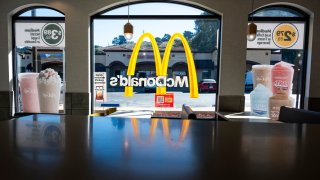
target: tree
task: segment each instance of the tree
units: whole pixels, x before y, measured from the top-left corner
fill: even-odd
[[[187,40],[189,40],[195,35],[190,31],[185,31],[184,30],[183,35]]]
[[[119,43],[120,42],[118,37],[115,37],[112,41],[113,46],[114,45],[118,45]]]
[[[106,53],[102,50],[104,49],[101,49],[95,48],[95,55],[105,55]]]
[[[163,38],[161,40],[162,42],[166,42],[170,40],[169,39],[171,38],[171,35],[167,34],[164,34]]]
[[[158,44],[160,44],[162,41],[160,37],[156,37],[155,39]]]
[[[114,45],[118,45],[125,44],[127,41],[123,35],[118,35],[120,36],[116,37],[112,40],[112,44]]]
[[[211,52],[217,49],[216,45],[217,43],[217,31],[219,27],[220,23],[218,20],[208,20],[198,19],[200,20],[195,20],[195,29],[196,31],[193,38],[191,40],[191,45],[192,49],[199,51],[200,50],[206,52]]]
[[[303,53],[303,51],[288,49],[283,49],[281,50],[282,54],[282,60],[292,64],[295,64],[296,59],[302,58],[301,57],[301,56]],[[300,56],[297,55],[300,54]]]
[[[127,41],[124,36],[125,35],[119,35],[119,38],[120,42],[119,43],[120,45],[123,44],[127,43]]]
[[[181,40],[179,39],[175,39],[174,42],[173,46],[176,47],[182,47],[183,45]]]

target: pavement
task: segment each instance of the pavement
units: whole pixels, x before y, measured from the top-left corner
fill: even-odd
[[[184,103],[189,106],[195,111],[215,111],[215,107],[216,95],[215,93],[200,93],[198,98],[190,98],[189,93],[177,92],[167,92],[170,93],[174,93],[174,108],[164,108],[154,107],[155,93],[136,93],[131,97],[125,97],[123,92],[107,92],[107,101],[103,102],[96,102],[96,110],[101,110],[105,109],[101,107],[101,103],[114,104],[120,104],[120,107],[117,107],[117,112],[108,116],[117,117],[121,117],[144,118],[151,118],[152,114],[156,111],[180,111]]]
[[[108,116],[117,117],[122,117],[145,118],[151,118],[151,115],[156,111],[180,111],[184,103],[189,106],[195,111],[215,111],[216,99],[216,93],[199,93],[199,98],[190,98],[189,93],[177,92],[170,92],[174,94],[174,108],[164,108],[154,107],[155,93],[136,93],[131,97],[125,97],[123,92],[107,92],[107,101],[103,102],[96,102],[96,110],[102,110],[105,108],[100,107],[101,103],[120,104],[120,107],[117,108],[117,112]],[[250,94],[245,94],[245,111],[250,111]],[[293,98],[296,99],[296,95],[292,95]]]

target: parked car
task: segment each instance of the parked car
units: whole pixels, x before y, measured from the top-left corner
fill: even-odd
[[[147,85],[149,84],[147,82],[146,85],[144,87],[144,92],[148,93],[152,93],[156,92],[156,86],[157,88],[156,84],[154,84],[151,86]],[[150,76],[147,78],[156,78],[156,76]]]
[[[213,79],[202,79],[199,83],[199,91],[202,92],[216,92],[217,90],[217,85],[215,80]]]
[[[253,78],[252,71],[248,71],[247,73],[246,71],[245,80],[245,92],[251,92],[253,89]]]
[[[144,92],[148,92],[149,94],[149,92],[153,93],[156,92],[156,87],[157,87],[155,83],[153,86],[148,86],[146,83],[146,86],[144,88]]]

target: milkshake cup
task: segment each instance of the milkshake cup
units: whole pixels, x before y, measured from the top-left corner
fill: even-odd
[[[258,84],[256,88],[250,93],[251,112],[251,114],[260,116],[264,116],[267,117],[268,115],[269,103],[269,99],[272,95],[272,93],[269,88],[268,88],[261,84]]]
[[[272,85],[271,80],[271,68],[274,66],[270,65],[254,65],[252,66],[253,80],[253,84],[255,89],[257,85],[260,84],[264,85],[266,87],[271,90]]]
[[[294,99],[291,97],[288,98],[284,95],[276,95],[271,97],[270,96],[269,103],[269,118],[272,120],[278,120],[280,111],[280,107],[282,106],[293,107],[294,103]]]
[[[38,113],[40,112],[38,96],[37,81],[38,73],[21,73],[18,75],[18,79],[20,84],[20,90],[22,102],[22,110],[23,112],[32,113]]]
[[[45,113],[58,113],[59,111],[60,90],[61,88],[61,79],[57,72],[50,68],[40,72],[38,77],[37,79],[38,91],[40,108],[40,112]]]
[[[283,95],[288,98],[291,94],[292,84],[294,69],[293,69],[291,64],[281,61],[273,66],[271,73],[272,79],[271,77],[272,87],[272,91],[274,95]]]

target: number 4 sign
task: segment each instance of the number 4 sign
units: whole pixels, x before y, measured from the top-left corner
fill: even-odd
[[[163,95],[155,95],[155,107],[173,107],[174,101],[174,94],[172,93],[167,93]]]

